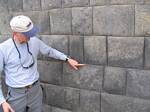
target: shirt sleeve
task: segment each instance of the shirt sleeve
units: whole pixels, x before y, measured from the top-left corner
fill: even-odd
[[[5,100],[5,99],[2,92],[2,86],[1,82],[2,78],[1,80],[2,75],[1,77],[2,74],[2,71],[4,67],[4,57],[0,49],[0,106]]]
[[[40,52],[44,55],[46,55],[53,58],[65,61],[67,57],[68,56],[63,53],[45,44],[43,41],[39,40],[40,50]]]

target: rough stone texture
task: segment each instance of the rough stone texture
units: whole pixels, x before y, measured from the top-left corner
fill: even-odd
[[[150,27],[150,9],[149,5],[137,5],[139,6],[135,6],[135,35],[139,35],[137,36],[144,35],[149,36],[150,34],[150,29],[149,31]]]
[[[144,0],[145,5],[146,4],[149,4],[150,2],[149,0]]]
[[[109,0],[90,0],[90,5],[94,6],[101,5],[107,5],[109,2]]]
[[[72,26],[73,34],[83,34],[87,35],[92,34],[92,8],[90,7],[86,7],[82,8],[73,8],[72,11]]]
[[[144,65],[145,63],[145,68],[150,68],[150,38],[148,37],[146,38],[145,39],[145,60]]]
[[[139,68],[143,66],[143,52],[144,42],[144,38],[140,37],[142,38],[130,37],[125,38],[117,37],[109,37],[108,40],[108,63],[109,65],[125,67],[139,67]]]
[[[61,108],[63,106],[64,102],[64,89],[62,87],[48,84],[46,86],[46,101],[48,105],[57,106],[55,107],[60,107]]]
[[[124,4],[122,5],[129,4],[144,4],[144,0],[110,0],[111,4]]]
[[[132,70],[128,70],[127,75],[127,94],[128,96],[137,97],[148,99],[150,99],[150,72],[149,70],[145,71],[147,70],[134,70],[130,69]]]
[[[64,99],[64,103],[63,107],[70,110],[74,110],[79,107],[79,101],[80,95],[79,97],[80,93],[80,91],[81,90],[67,87],[65,88],[64,89],[64,96],[65,94]]]
[[[9,11],[13,12],[22,11],[23,9],[23,0],[8,0],[8,7]]]
[[[89,0],[62,0],[62,3],[63,7],[69,7],[82,6],[88,6],[89,4]]]
[[[134,32],[134,8],[133,6],[129,6],[126,5],[122,6],[108,6],[94,7],[93,10],[93,28],[94,34],[99,35],[108,35],[129,36],[133,36]]]
[[[107,67],[105,68],[104,83],[104,90],[109,93],[114,94],[122,94],[122,96],[125,92],[126,86],[126,70],[123,68],[111,67]]]
[[[81,93],[80,100],[80,106],[77,111],[78,112],[100,112],[100,94],[97,92],[91,91],[81,90],[81,91],[80,95]]]
[[[50,13],[50,18],[51,32],[53,34],[71,34],[71,9],[62,9],[64,10],[60,9],[53,9],[55,10],[51,10]]]
[[[0,0],[0,13],[4,13],[3,12],[5,13],[8,12],[8,0]]]
[[[62,63],[58,62],[52,62],[42,61],[38,61],[38,70],[40,74],[40,80],[46,83],[55,84],[62,84]]]
[[[71,112],[71,111],[64,109],[53,107],[52,106],[52,111],[50,112]]]
[[[83,44],[84,39],[83,36],[69,36],[69,52],[70,54],[69,55],[73,58],[77,60],[82,63],[83,63],[84,56],[82,55],[84,54],[83,51],[84,48],[82,47],[84,47]]]
[[[103,72],[103,67],[94,65],[88,65],[85,67],[84,67],[77,71],[75,71],[69,68],[68,66],[64,65],[63,74],[64,74],[63,77],[64,85],[71,87],[75,87],[85,89],[99,91],[102,89]]]
[[[52,111],[50,106],[46,104],[43,104],[43,107],[42,112],[51,112]]]
[[[41,0],[41,5],[43,10],[47,10],[55,8],[61,8],[61,0]]]
[[[25,11],[36,10],[40,10],[41,8],[40,1],[42,0],[23,0],[23,10]]]
[[[143,100],[129,97],[116,95],[106,94],[107,93],[102,93],[101,102],[101,112],[149,112],[150,110],[150,101],[148,100]]]
[[[106,37],[102,36],[88,36],[90,37],[85,37],[84,40],[84,50],[85,56],[84,54],[85,58],[85,62],[88,63],[97,64],[101,64],[105,65],[106,63]]]

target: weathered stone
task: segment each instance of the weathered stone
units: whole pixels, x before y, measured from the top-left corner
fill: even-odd
[[[89,36],[91,37],[85,37],[84,40],[84,51],[85,55],[84,53],[85,58],[85,62],[87,63],[98,64],[106,64],[106,37],[102,36],[91,36],[93,37]]]
[[[133,36],[134,34],[134,7],[132,6],[122,5],[124,6],[104,6],[94,7],[93,12],[93,28],[94,34],[99,35],[111,35],[128,36]]]
[[[52,107],[52,111],[50,112],[73,112],[65,109],[54,107]]]
[[[51,32],[53,34],[71,34],[71,9],[53,9],[55,10],[51,10],[50,13],[50,18]]]
[[[150,35],[150,9],[149,5],[137,5],[139,6],[135,6],[135,35],[140,36],[142,35],[143,37],[143,35],[148,36]]]
[[[23,9],[23,0],[8,0],[8,7],[9,11],[15,12],[16,11],[22,11]]]
[[[40,0],[23,0],[23,7],[24,11],[38,10],[41,10]]]
[[[9,24],[12,17],[12,15],[7,13],[0,13],[0,34],[3,35],[11,34],[12,32]]]
[[[109,0],[90,0],[90,5],[94,6],[93,5],[95,6],[98,5],[107,5],[109,2]]]
[[[146,100],[139,99],[123,96],[118,95],[114,95],[103,93],[100,95],[102,96],[101,99],[101,112],[149,112],[150,108],[150,101]]]
[[[12,35],[4,35],[0,34],[0,43],[1,43],[8,39],[12,37]]]
[[[150,38],[149,37],[145,37],[145,58],[144,62],[145,61],[144,63],[145,65],[144,64],[145,68],[150,68]]]
[[[128,4],[126,5],[131,4],[144,4],[144,0],[110,0],[111,4],[114,4],[112,5],[117,4],[117,5],[120,4],[124,5]]]
[[[128,96],[138,97],[148,99],[150,99],[150,71],[148,70],[128,70],[127,75],[127,92],[126,92]]]
[[[0,13],[4,13],[8,12],[8,0],[0,0]]]
[[[100,112],[100,93],[92,91],[81,90],[80,101],[80,107],[78,107],[77,112]]]
[[[73,8],[72,11],[72,26],[73,34],[86,34],[84,35],[92,34],[92,8],[90,7],[83,7],[85,8],[81,7],[83,8]]]
[[[38,70],[40,74],[40,80],[47,83],[54,84],[62,84],[62,63],[58,62],[52,62],[42,61],[38,61]]]
[[[47,105],[48,104],[43,104],[42,111],[43,112],[52,112],[52,111],[51,108],[52,110],[51,106]]]
[[[144,0],[145,5],[146,4],[149,4],[150,2],[149,0]]]
[[[46,84],[46,98],[47,104],[52,105],[50,106],[62,107],[64,103],[64,89],[62,87],[48,84]]]
[[[62,0],[62,3],[63,7],[68,7],[81,6],[88,6],[89,4],[89,0]]]
[[[108,63],[109,65],[125,67],[139,67],[139,68],[143,66],[143,52],[144,42],[144,38],[142,37],[137,37],[139,38],[133,37],[126,37],[128,38],[122,37],[108,37]]]
[[[64,87],[64,96],[65,94],[64,99],[64,103],[63,108],[70,109],[68,110],[73,110],[79,107],[79,93],[80,91],[78,89],[66,87],[65,89]]]
[[[41,5],[43,10],[47,10],[55,8],[61,8],[61,0],[41,0]]]
[[[104,83],[104,90],[109,93],[114,94],[123,94],[125,93],[125,89],[126,85],[125,86],[126,82],[126,73],[125,69],[121,68],[113,67],[107,67],[105,68]]]
[[[70,37],[69,40],[69,52],[71,57],[77,60],[81,63],[83,63],[83,57],[84,59],[83,54],[83,36],[68,36]]]
[[[85,89],[91,90],[100,91],[102,87],[103,73],[103,67],[101,66],[91,65],[87,65],[87,66],[82,68],[77,71],[74,70],[70,68],[64,64],[63,74],[65,75],[63,75],[64,79],[63,80],[65,85],[67,86],[80,88]]]

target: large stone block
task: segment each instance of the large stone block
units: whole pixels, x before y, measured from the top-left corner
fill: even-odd
[[[46,101],[48,105],[59,107],[62,107],[64,103],[64,91],[63,87],[58,86],[54,85],[46,84]]]
[[[85,37],[84,40],[84,51],[85,61],[86,63],[99,64],[104,64],[105,66],[106,62],[106,59],[107,61],[106,56],[106,37],[102,36],[87,36],[89,37]]]
[[[109,0],[90,0],[90,5],[94,6],[93,5],[95,6],[100,5],[105,5],[109,4]]]
[[[135,35],[139,36],[143,35],[141,36],[145,35],[143,36],[149,36],[150,34],[150,5],[137,5],[139,6],[135,6]]]
[[[53,9],[55,10],[51,10],[50,13],[50,18],[51,32],[53,34],[71,34],[71,9]]]
[[[71,57],[77,60],[81,63],[83,63],[83,57],[84,59],[83,54],[83,39],[84,41],[83,36],[69,36],[69,52]]]
[[[50,34],[50,23],[49,16],[49,12],[45,11],[42,12],[38,11],[31,11],[29,12],[23,12],[13,13],[14,16],[19,15],[24,15],[30,17],[33,22],[40,30],[40,32],[38,33],[43,34]]]
[[[102,89],[103,72],[103,67],[101,66],[92,65],[88,65],[79,69],[80,70],[76,71],[72,69],[66,65],[64,63],[63,75],[63,79],[65,87],[66,86],[79,88],[84,89],[99,91]]]
[[[72,26],[73,34],[83,34],[88,35],[92,34],[92,8],[90,7],[83,7],[85,8],[81,7],[83,8],[73,8],[72,11]]]
[[[78,107],[76,112],[100,112],[100,93],[92,91],[81,90],[80,95],[80,107]]]
[[[52,111],[50,112],[73,112],[65,109],[54,107],[52,107]]]
[[[23,10],[26,11],[37,10],[41,10],[40,0],[23,0]]]
[[[88,6],[89,4],[89,0],[62,0],[62,6],[65,7],[69,7],[82,6]]]
[[[94,34],[99,35],[111,35],[128,36],[133,36],[134,34],[134,7],[132,6],[125,5],[121,6],[117,6],[113,5],[115,6],[102,6],[94,7],[93,12],[93,28]]]
[[[20,11],[19,12],[22,11],[23,11],[23,0],[8,0],[8,7],[9,11],[13,11],[11,12],[18,11],[16,12]]]
[[[114,95],[103,93],[102,92],[101,103],[101,112],[149,112],[150,110],[150,101],[146,100],[139,99],[123,96],[118,95]]]
[[[105,68],[104,83],[104,90],[109,93],[114,94],[123,94],[125,93],[126,85],[126,70],[123,68],[111,67],[107,67]]]
[[[142,37],[126,37],[128,38],[122,37],[108,37],[108,64],[113,66],[130,67],[137,67],[139,68],[143,66],[143,54],[144,42],[144,38]]]
[[[110,0],[110,4],[115,4],[119,5],[118,4],[124,5],[128,4],[126,5],[131,4],[144,4],[144,0]]]
[[[0,13],[0,34],[3,35],[11,34],[12,32],[9,24],[11,19],[12,19],[12,14],[4,13]]]
[[[145,4],[149,4],[150,2],[150,0],[144,0]]]
[[[43,112],[52,112],[52,110],[51,106],[47,105],[48,104],[43,104],[42,111]]]
[[[131,70],[131,69],[127,71],[127,90],[126,92],[128,96],[138,97],[148,99],[150,99],[150,71],[148,70]]]
[[[79,93],[80,93],[79,89],[71,88],[67,87],[65,88],[64,89],[64,96],[65,94],[64,99],[64,103],[63,108],[69,109],[70,110],[74,110],[79,107],[79,97],[80,99]]]
[[[61,0],[41,0],[41,5],[43,10],[47,10],[55,8],[61,8]]]
[[[8,12],[8,0],[0,0],[0,13],[4,13]]]
[[[144,67],[146,68],[150,68],[150,38],[149,37],[145,37],[145,58],[144,62],[145,60],[144,65],[145,63]]]
[[[58,62],[52,62],[42,61],[38,61],[38,70],[40,74],[40,79],[43,83],[44,82],[52,84],[62,84],[62,63]]]

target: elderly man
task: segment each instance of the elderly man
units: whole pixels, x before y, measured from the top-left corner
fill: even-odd
[[[0,104],[2,105],[4,112],[41,112],[42,110],[42,90],[40,86],[39,79],[39,73],[37,70],[37,57],[40,51],[43,54],[53,58],[65,61],[75,69],[77,70],[79,67],[84,66],[84,64],[80,64],[75,60],[68,57],[64,54],[48,46],[36,37],[36,34],[40,31],[37,27],[33,25],[33,23],[29,17],[23,15],[19,15],[12,18],[10,22],[10,26],[13,32],[13,37],[0,44],[0,71],[4,70],[5,74],[5,79],[6,83],[8,86],[8,94],[6,100],[3,95],[0,87]]]

